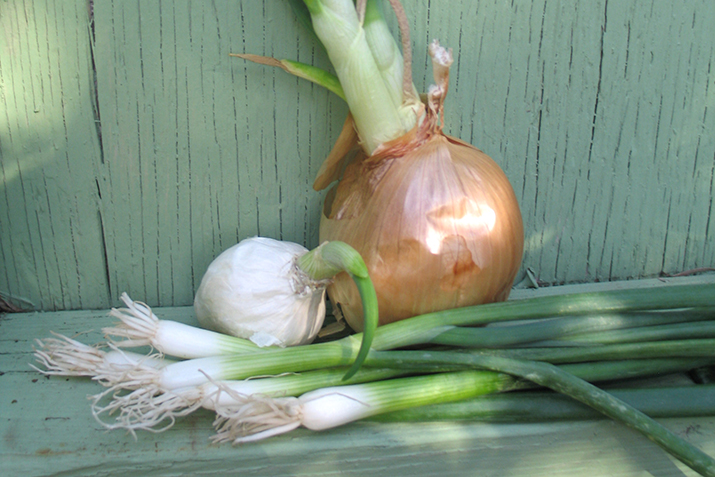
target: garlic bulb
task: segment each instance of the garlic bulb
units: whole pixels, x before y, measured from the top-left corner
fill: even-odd
[[[380,325],[425,313],[507,299],[515,276],[520,267],[523,248],[523,226],[517,199],[505,174],[491,158],[471,145],[443,133],[441,124],[442,108],[447,89],[451,53],[434,42],[430,48],[437,85],[429,90],[427,114],[423,122],[408,134],[380,146],[370,157],[360,154],[346,169],[341,180],[327,195],[321,219],[320,240],[340,240],[352,246],[364,259],[377,292]],[[356,289],[347,277],[339,275],[327,290],[332,302],[338,304],[350,326],[358,330],[362,329],[360,300]]]
[[[328,282],[324,280],[312,280],[298,267],[297,259],[309,251],[299,244],[258,237],[241,240],[242,241],[220,254],[209,266],[202,280],[194,301],[195,312],[201,326],[230,335],[248,339],[260,346],[293,346],[312,342],[323,324],[325,313],[325,288]]]

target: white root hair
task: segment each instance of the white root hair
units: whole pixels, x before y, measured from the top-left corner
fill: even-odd
[[[300,399],[295,397],[278,397],[261,394],[245,394],[230,388],[227,383],[217,382],[206,376],[215,387],[215,391],[206,397],[206,402],[211,404],[215,411],[217,416],[213,424],[218,434],[211,437],[213,443],[230,442],[237,444],[259,440],[288,432],[300,426],[302,421]],[[229,399],[221,399],[222,392],[226,394]]]
[[[127,394],[121,395],[122,386],[115,386],[101,393],[88,397],[92,401],[91,411],[94,418],[104,427],[109,430],[118,429],[126,429],[136,438],[135,431],[140,429],[152,432],[162,432],[171,428],[176,423],[176,418],[185,416],[193,412],[202,406],[203,394],[201,387],[194,387],[176,391],[164,391],[157,384],[136,389]],[[114,423],[110,423],[102,419],[104,415],[110,416],[118,412]],[[99,403],[109,395],[112,400],[104,406]]]
[[[161,358],[159,354],[140,355],[135,353],[126,352],[111,343],[106,344],[111,351],[102,350],[100,345],[90,346],[55,332],[51,332],[56,338],[37,339],[34,349],[34,355],[37,360],[45,369],[41,369],[31,364],[32,368],[45,375],[76,376],[90,377],[94,380],[107,387],[120,387],[134,389],[154,382],[159,376],[159,370],[169,362]]]
[[[115,342],[116,346],[124,347],[153,346],[152,342],[157,332],[159,324],[159,319],[145,303],[131,300],[127,293],[122,293],[121,300],[125,303],[126,307],[120,309],[112,308],[109,315],[119,319],[121,322],[114,327],[108,328],[102,328],[105,335],[125,338],[125,340]]]
[[[152,354],[135,358],[132,357],[110,343],[109,345],[115,352],[120,353],[124,356],[126,361],[123,363],[116,363],[105,361],[96,371],[92,379],[101,383],[107,387],[119,389],[137,389],[154,385],[161,377],[160,371],[161,367],[156,365],[162,361],[157,359],[160,354]]]
[[[248,395],[236,393],[233,397],[236,403],[228,404],[221,403],[216,405],[216,417],[214,424],[217,434],[211,438],[213,442],[231,442],[235,444],[260,440],[291,431],[301,425],[300,408],[301,404],[298,398],[292,397],[285,397],[277,398],[259,394]]]
[[[46,369],[41,369],[30,363],[31,368],[45,375],[78,376],[94,376],[96,372],[104,363],[106,353],[97,346],[90,346],[55,332],[51,332],[56,338],[35,339],[37,347],[33,347],[35,359]]]

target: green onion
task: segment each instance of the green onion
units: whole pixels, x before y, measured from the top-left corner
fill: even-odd
[[[467,364],[494,371],[506,373],[526,379],[559,392],[579,401],[615,420],[620,422],[638,431],[690,467],[703,475],[715,476],[715,460],[633,407],[589,383],[548,363],[519,360],[494,356],[447,352],[412,352],[404,351],[400,353],[404,360],[407,353],[413,353],[416,359],[422,362],[433,360],[433,362],[454,364],[458,363]],[[397,352],[382,352],[386,354]]]
[[[698,322],[676,323],[621,330],[614,332],[606,331],[595,333],[572,335],[554,342],[553,345],[570,346],[582,346],[639,342],[648,341],[694,339],[715,338],[715,321]],[[715,320],[715,315],[711,315],[710,319]],[[534,343],[536,347],[541,343]]]
[[[715,357],[715,339],[691,339],[636,343],[627,343],[607,345],[556,348],[552,347],[539,348],[499,349],[484,351],[475,351],[474,354],[544,361],[555,363],[580,362],[600,360],[639,359],[661,357]]]
[[[275,375],[287,372],[296,372],[354,364],[361,342],[350,336],[339,341],[295,347],[267,349],[263,352],[238,355],[211,356],[180,361],[158,369],[147,366],[139,366],[104,377],[111,386],[129,389],[135,389],[146,386],[155,386],[164,391],[202,384],[210,380],[229,380],[246,379],[256,376]]]
[[[261,351],[259,347],[251,341],[199,328],[169,320],[159,320],[148,305],[133,301],[124,292],[120,297],[128,308],[120,309],[111,309],[110,315],[120,320],[119,324],[114,327],[102,329],[105,335],[127,338],[114,344],[119,347],[127,347],[150,346],[162,353],[180,358],[194,358],[222,354],[236,354]]]
[[[367,0],[363,25],[365,37],[383,82],[401,119],[404,131],[408,131],[414,127],[417,119],[422,115],[423,105],[420,100],[418,92],[412,83],[411,64],[411,48],[408,28],[401,26],[400,31],[402,38],[404,51],[408,58],[404,61],[403,56],[391,33],[382,13],[381,0]],[[398,23],[404,18],[404,14],[398,17]]]
[[[606,416],[566,396],[555,393],[530,391],[524,392],[489,395],[450,403],[444,403],[412,408],[376,416],[368,419],[383,422],[433,421],[440,420],[468,420],[478,422],[548,422],[568,420],[587,420],[603,418]],[[625,402],[653,418],[686,417],[715,416],[715,385],[690,385],[669,387],[608,389],[611,395]]]
[[[581,322],[578,315],[671,309],[702,306],[715,306],[715,284],[681,285],[666,287],[586,293],[524,299],[462,308],[423,315],[383,326],[376,330],[372,345],[372,349],[383,350],[431,342],[441,336],[449,336],[456,325],[475,325],[522,320],[533,320],[549,317],[566,316],[570,319],[559,322],[563,326],[573,329],[568,320],[592,325],[601,319],[588,316]],[[542,340],[544,335],[539,332],[541,326],[553,326],[538,323],[532,327],[526,327],[523,336],[518,336],[511,344]],[[196,345],[207,350],[199,357],[233,353],[232,349],[219,346],[209,349],[204,346]],[[681,312],[690,319],[699,319],[700,311],[695,309]],[[631,324],[642,325],[641,318],[631,317],[615,317],[614,320],[632,320]],[[192,328],[187,335],[190,339],[196,329]],[[662,319],[652,312],[653,319]],[[471,333],[468,329],[458,328],[466,333]],[[356,272],[360,271],[356,261]],[[500,330],[494,334],[505,333]],[[531,332],[538,333],[531,337]]]
[[[420,344],[420,339],[428,340],[444,331],[439,318],[448,324],[472,324],[485,323],[487,319],[502,321],[529,318],[531,312],[536,317],[564,314],[584,314],[594,308],[596,312],[638,309],[662,309],[669,306],[684,307],[689,302],[699,306],[706,306],[715,300],[714,285],[697,285],[653,289],[595,293],[528,299],[446,311],[413,318],[380,327],[375,332],[372,349],[391,349],[407,345]],[[216,380],[245,379],[255,375],[278,374],[284,372],[298,372],[313,369],[348,365],[359,356],[357,344],[363,337],[360,333],[336,341],[283,349],[268,349],[260,353],[229,356],[215,356],[179,362],[160,370],[145,369],[117,376],[115,385],[125,378],[133,388],[140,382],[152,383],[168,390],[179,387],[197,385],[207,380],[206,375]],[[483,351],[474,353],[529,359],[544,360],[555,363],[608,359],[612,360],[623,359],[663,357],[706,357],[715,355],[715,340],[689,340],[658,343],[644,343],[575,348],[535,348]],[[427,329],[427,324],[436,325],[437,329]]]
[[[325,388],[304,394],[299,398],[286,398],[266,399],[256,397],[238,405],[217,406],[216,435],[213,441],[220,442],[230,441],[237,443],[253,441],[290,431],[302,425],[310,430],[324,430],[378,414],[438,402],[448,402],[509,389],[514,383],[513,378],[502,374],[485,371],[463,371],[459,372],[394,379],[363,384]]]
[[[447,330],[452,326],[477,325],[499,322],[566,316],[573,316],[634,311],[683,308],[715,306],[715,284],[698,284],[643,288],[644,289],[606,291],[531,298],[455,309],[423,315],[380,327],[373,341],[373,349],[384,350],[428,342]]]
[[[344,380],[347,367],[316,370],[303,373],[291,373],[270,377],[256,378],[238,381],[210,381],[197,386],[190,386],[164,392],[154,386],[143,386],[127,394],[119,395],[113,389],[91,396],[93,417],[107,429],[126,429],[132,432],[141,429],[156,432],[161,432],[173,426],[177,418],[185,416],[201,407],[215,411],[216,406],[235,405],[246,400],[250,396],[276,397],[293,396],[324,387],[375,381],[402,375],[409,374],[409,371],[392,369],[361,369],[350,379]],[[108,423],[103,419],[103,415],[110,415],[118,413],[114,423]],[[108,395],[112,400],[107,404],[100,404]]]
[[[657,336],[670,336],[667,331],[675,328],[660,328],[659,325],[715,319],[715,310],[692,309],[670,312],[616,313],[593,316],[573,316],[526,323],[476,328],[457,327],[449,329],[430,340],[430,343],[464,347],[474,347],[497,348],[552,339],[568,339],[572,341],[589,341],[602,343],[610,337],[614,337],[609,342],[633,341],[632,336],[642,336],[641,341],[658,339]],[[690,327],[713,327],[712,323],[695,325],[688,323],[680,326],[690,329]],[[662,330],[658,335],[654,330]]]

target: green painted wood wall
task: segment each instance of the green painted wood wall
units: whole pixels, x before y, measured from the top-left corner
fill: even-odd
[[[295,20],[285,0],[114,0],[5,0],[0,3],[0,295],[28,309],[94,309],[117,305],[121,291],[154,306],[187,305],[210,259],[240,239],[257,234],[316,246],[321,195],[311,189],[313,178],[340,129],[347,108],[327,91],[283,73],[228,57],[230,52],[247,52],[327,66],[327,61]],[[524,215],[526,238],[524,266],[546,283],[583,282],[646,277],[715,265],[715,27],[715,1],[705,0],[403,0],[413,31],[415,83],[423,91],[431,79],[425,47],[433,37],[454,49],[458,63],[453,67],[446,119],[448,132],[480,147],[501,164],[514,185]]]

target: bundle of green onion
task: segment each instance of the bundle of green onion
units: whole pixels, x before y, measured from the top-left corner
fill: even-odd
[[[418,316],[378,328],[361,370],[345,381],[344,374],[359,352],[361,335],[353,335],[331,341],[286,348],[257,348],[246,340],[204,330],[182,334],[181,341],[173,341],[170,334],[154,334],[150,345],[156,350],[173,350],[170,358],[154,354],[141,355],[122,350],[143,343],[136,338],[109,343],[106,351],[99,345],[89,346],[61,336],[38,341],[36,355],[46,374],[88,376],[107,387],[92,398],[92,414],[108,429],[160,431],[171,426],[175,420],[201,407],[216,411],[216,441],[247,442],[281,434],[301,426],[318,431],[369,417],[385,419],[483,419],[484,406],[492,406],[489,417],[499,420],[496,408],[510,409],[509,399],[532,399],[521,390],[548,387],[637,430],[703,475],[715,475],[715,461],[636,409],[647,398],[622,394],[623,400],[591,384],[675,373],[715,365],[715,282],[533,298],[462,308]],[[644,409],[658,416],[715,415],[711,386],[692,386],[664,391],[688,396],[690,406],[670,409],[643,403]],[[108,335],[126,336],[135,309],[150,317],[157,327],[186,326],[157,319],[148,307],[127,300],[128,308],[113,315],[124,319],[114,328],[104,329]],[[556,403],[550,414],[525,416],[524,420],[578,417],[569,403]],[[499,405],[501,394],[508,404]],[[567,407],[559,415],[558,406]]]

